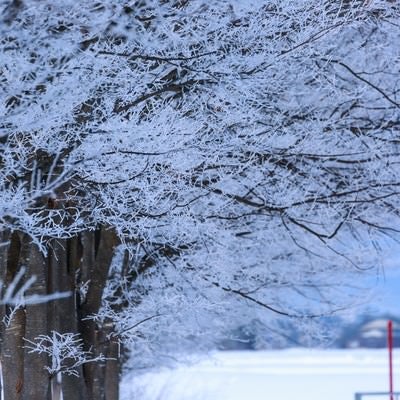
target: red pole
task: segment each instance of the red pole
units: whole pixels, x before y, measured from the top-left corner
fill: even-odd
[[[389,361],[389,384],[390,396],[390,400],[394,400],[393,391],[393,324],[391,320],[389,320],[388,323],[387,327],[388,337],[388,341]]]

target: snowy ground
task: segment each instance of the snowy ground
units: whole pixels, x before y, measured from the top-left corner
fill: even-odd
[[[292,349],[281,351],[246,352],[223,352],[215,354],[212,359],[190,366],[183,367],[173,370],[147,374],[137,378],[126,376],[121,387],[121,400],[139,399],[144,400],[343,400],[353,400],[355,392],[370,391],[388,391],[388,358],[386,350],[314,350]],[[398,349],[394,354],[395,389],[400,390],[400,379],[396,388],[396,377],[400,378],[400,352]],[[388,399],[388,397],[374,397],[365,398],[369,400]]]

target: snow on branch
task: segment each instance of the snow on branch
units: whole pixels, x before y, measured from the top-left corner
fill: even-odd
[[[6,289],[4,284],[0,279],[0,305],[3,304],[13,305],[16,309],[24,306],[28,304],[37,304],[64,298],[70,296],[71,292],[59,292],[46,295],[36,294],[26,295],[26,293],[32,286],[36,280],[36,276],[31,276],[23,283],[23,278],[26,271],[26,267],[21,267],[12,282],[11,282]]]
[[[52,377],[59,373],[79,377],[78,367],[89,362],[95,362],[104,361],[107,359],[101,354],[95,357],[93,357],[91,352],[83,350],[83,342],[79,335],[80,334],[68,333],[60,333],[52,330],[51,335],[39,335],[32,341],[27,339],[23,339],[28,343],[25,347],[29,349],[29,353],[47,354],[51,360],[51,365],[44,367]]]

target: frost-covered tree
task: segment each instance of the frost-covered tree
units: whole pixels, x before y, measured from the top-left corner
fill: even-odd
[[[152,350],[162,345],[167,353],[178,337],[182,346],[194,335],[208,339],[207,330],[225,328],[239,320],[258,318],[273,335],[278,329],[272,319],[281,316],[312,322],[316,318],[348,307],[350,290],[346,289],[366,269],[377,265],[382,237],[398,235],[399,205],[400,48],[399,5],[391,1],[290,1],[214,0],[70,1],[2,0],[0,32],[0,277],[7,287],[25,267],[27,279],[37,277],[27,293],[42,295],[71,291],[75,295],[46,304],[5,305],[2,310],[1,355],[5,399],[42,399],[50,397],[49,373],[54,357],[23,345],[54,335],[81,340],[83,353],[105,361],[79,364],[75,370],[79,377],[64,375],[61,388],[65,399],[117,399],[120,345],[130,346],[136,364],[148,364]]]

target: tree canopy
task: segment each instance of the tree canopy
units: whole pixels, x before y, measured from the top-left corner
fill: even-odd
[[[0,228],[6,244],[12,235],[22,235],[46,257],[61,243],[79,237],[73,284],[65,289],[77,292],[82,305],[95,298],[86,312],[100,327],[107,325],[107,334],[129,344],[144,361],[153,347],[170,345],[177,336],[184,340],[245,318],[262,320],[275,333],[274,317],[281,316],[310,320],[344,309],[354,291],[344,288],[367,269],[377,266],[383,241],[398,234],[399,212],[400,41],[399,5],[390,1],[300,1],[202,0],[84,1],[0,1],[3,10],[0,37]],[[86,258],[84,249],[92,232],[93,258]],[[10,264],[1,267],[5,282],[12,277]],[[2,246],[10,258],[17,246]],[[95,232],[109,232],[110,238]]]

